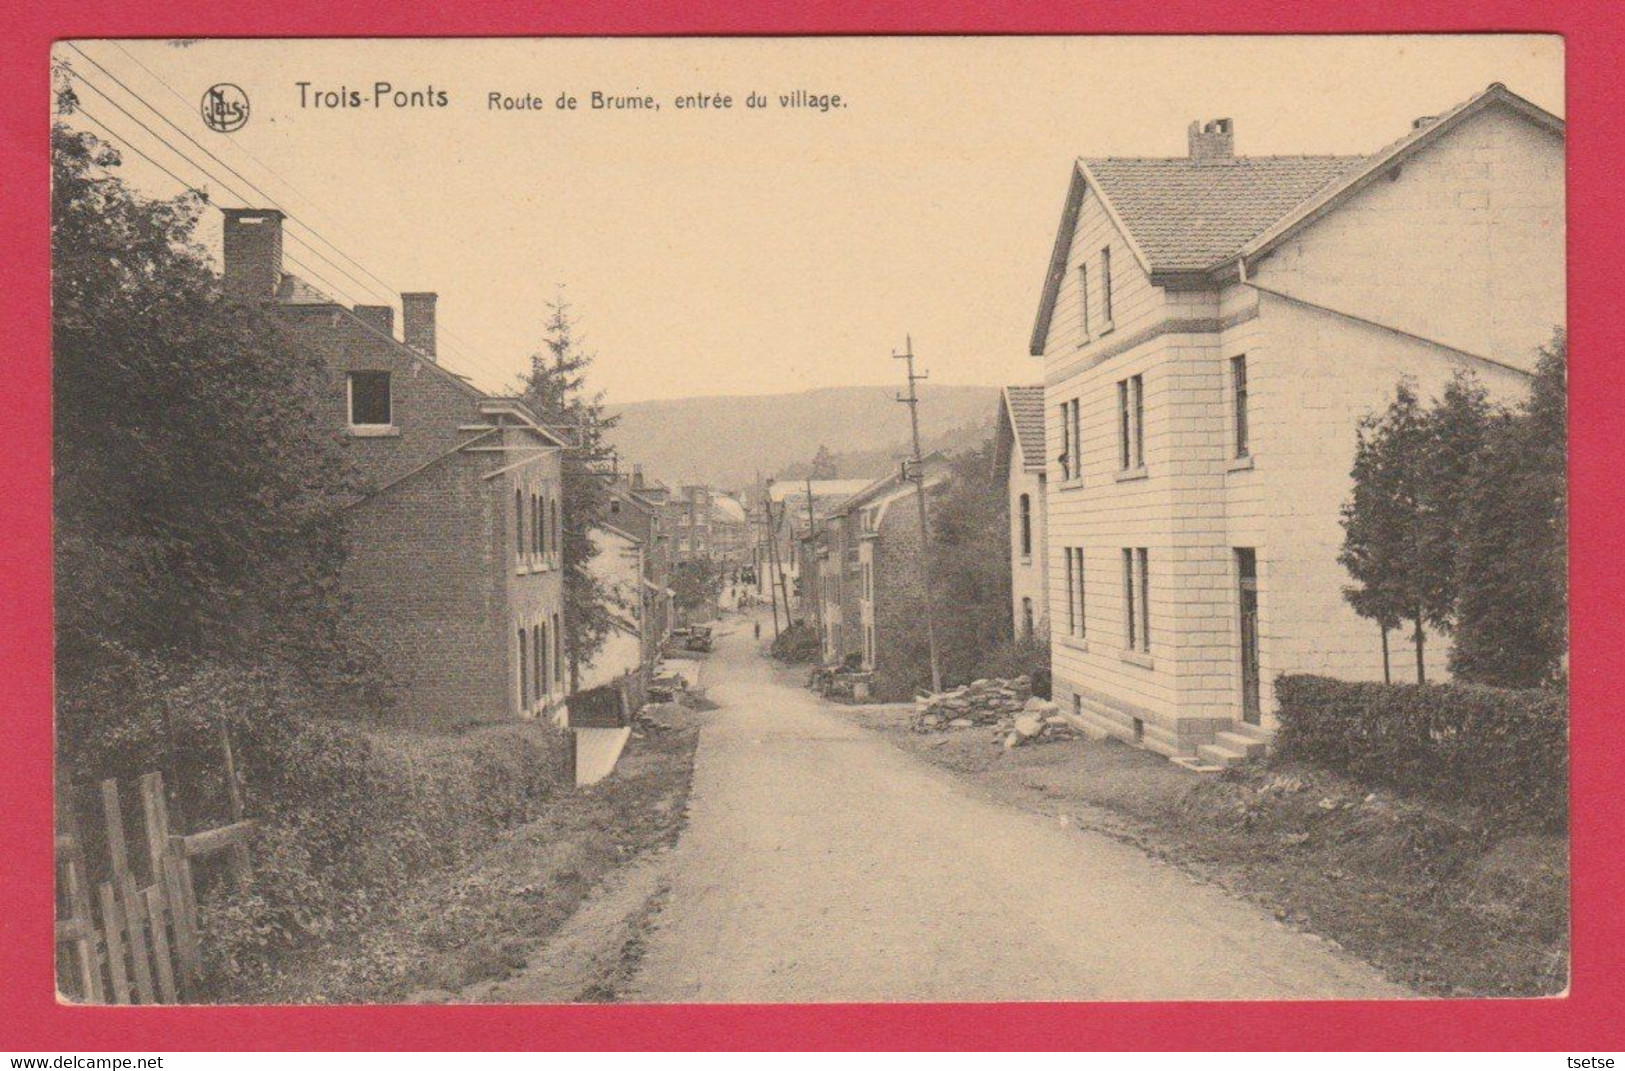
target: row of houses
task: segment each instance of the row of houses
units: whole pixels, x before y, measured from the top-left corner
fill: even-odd
[[[1348,496],[1357,422],[1385,405],[1403,376],[1427,396],[1459,370],[1471,371],[1497,400],[1514,401],[1525,393],[1539,348],[1565,320],[1565,129],[1564,122],[1497,83],[1444,114],[1420,118],[1397,140],[1367,156],[1237,156],[1230,119],[1190,125],[1186,157],[1079,159],[1074,163],[1031,340],[1042,381],[1003,390],[996,432],[997,477],[1010,502],[1011,629],[1050,637],[1054,697],[1087,728],[1175,756],[1230,764],[1253,752],[1276,726],[1272,681],[1282,673],[1319,673],[1347,679],[1383,679],[1379,626],[1355,615],[1343,598],[1340,511]],[[1432,642],[1426,673],[1441,679],[1447,643]]]
[[[350,551],[341,577],[349,630],[378,655],[402,720],[418,726],[445,727],[512,718],[565,717],[569,694],[649,665],[672,623],[668,574],[692,537],[665,487],[610,472],[609,515],[592,536],[600,549],[592,565],[613,594],[622,624],[574,680],[567,640],[563,559],[565,456],[574,446],[568,433],[547,426],[520,398],[489,395],[438,362],[435,293],[402,293],[402,325],[397,338],[391,305],[348,307],[283,269],[283,213],[267,209],[226,209],[223,234],[223,293],[232,300],[265,304],[333,375],[328,405],[314,433],[341,435],[361,480],[360,494],[346,512]]]

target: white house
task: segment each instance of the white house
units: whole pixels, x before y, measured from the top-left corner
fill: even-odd
[[[1002,390],[995,432],[995,478],[1006,491],[1009,513],[1013,635],[1019,638],[1049,634],[1046,475],[1044,440],[1044,386],[1007,386]]]
[[[1339,509],[1347,497],[1357,420],[1387,403],[1399,378],[1410,375],[1427,398],[1458,369],[1472,370],[1495,395],[1510,401],[1523,393],[1539,347],[1565,319],[1564,122],[1497,84],[1444,114],[1420,119],[1400,139],[1368,156],[1237,157],[1229,119],[1190,127],[1188,156],[1170,159],[1084,158],[1075,164],[1033,335],[1032,352],[1044,361],[1052,659],[1055,695],[1090,731],[1129,739],[1168,754],[1228,764],[1260,751],[1274,725],[1273,678],[1284,672],[1317,672],[1350,679],[1382,679],[1381,633],[1344,603]],[[1443,675],[1444,643],[1433,643],[1431,673]]]
[[[615,613],[633,627],[613,627],[591,663],[581,667],[580,689],[586,689],[608,683],[640,668],[643,664],[645,649],[642,631],[644,624],[644,544],[634,535],[608,523],[593,528],[592,537],[599,551],[591,560],[590,569],[602,581],[617,603]]]

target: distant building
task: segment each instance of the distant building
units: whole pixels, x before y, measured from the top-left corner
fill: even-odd
[[[1565,123],[1497,84],[1441,116],[1420,118],[1402,138],[1368,156],[1236,157],[1230,120],[1190,126],[1188,156],[1172,159],[1083,158],[1075,163],[1032,339],[1032,352],[1044,359],[1051,634],[1055,698],[1089,727],[1173,755],[1228,763],[1255,752],[1275,724],[1272,682],[1281,673],[1315,672],[1351,679],[1382,679],[1380,628],[1354,614],[1341,594],[1349,579],[1337,559],[1358,419],[1385,405],[1402,375],[1412,377],[1425,397],[1466,368],[1503,400],[1523,394],[1539,347],[1565,319]],[[1443,672],[1446,643],[1433,642],[1430,675]]]
[[[1012,604],[1012,635],[1017,638],[1048,637],[1049,623],[1046,470],[1044,427],[1044,387],[1040,385],[1004,387],[995,426],[995,479],[1008,497]]]
[[[918,513],[918,485],[899,474],[872,481],[865,489],[843,501],[838,510],[817,527],[808,559],[818,585],[820,622],[823,630],[823,656],[826,663],[842,662],[853,656],[864,669],[875,670],[896,649],[901,636],[918,633],[918,625],[926,611]],[[936,453],[925,460],[927,496],[933,497],[948,485],[948,460]]]
[[[565,697],[561,568],[561,458],[566,442],[517,399],[491,397],[436,363],[435,294],[402,294],[404,342],[394,338],[392,306],[345,306],[283,270],[281,213],[275,210],[225,209],[222,291],[232,300],[271,304],[298,339],[325,362],[333,377],[322,425],[311,432],[342,438],[363,478],[363,495],[348,509],[349,555],[340,580],[351,605],[346,627],[379,654],[401,716],[415,725],[438,726],[543,715]]]

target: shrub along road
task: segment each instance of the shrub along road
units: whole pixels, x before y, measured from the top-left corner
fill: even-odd
[[[718,704],[699,742],[687,830],[664,862],[662,909],[639,922],[636,968],[614,997],[642,1001],[747,1001],[1352,998],[1407,996],[1372,968],[1310,936],[1288,929],[1259,909],[1100,833],[1075,828],[999,803],[898,749],[794,684],[762,657],[746,626],[724,635],[706,670],[709,697]]]

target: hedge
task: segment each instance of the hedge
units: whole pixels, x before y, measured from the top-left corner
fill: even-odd
[[[252,847],[253,880],[239,890],[206,869],[197,872],[206,962],[218,996],[252,992],[261,976],[275,972],[291,954],[360,927],[409,883],[423,874],[460,864],[494,841],[499,834],[536,816],[556,792],[565,757],[564,738],[545,723],[501,724],[442,733],[385,730],[309,715],[310,695],[295,683],[266,669],[213,665],[171,666],[149,660],[134,660],[115,680],[64,696],[58,714],[71,726],[86,726],[99,717],[100,731],[77,730],[58,773],[70,807],[81,812],[80,829],[96,832],[97,781],[112,776],[128,783],[148,769],[165,769],[172,797],[172,815],[194,829],[229,821],[220,750],[220,728],[229,728],[249,814],[261,821],[261,834]]]
[[[1278,677],[1275,688],[1281,726],[1275,741],[1281,758],[1299,758],[1362,780],[1438,799],[1461,801],[1480,808],[1488,817],[1514,825],[1556,830],[1566,828],[1568,787],[1567,698],[1555,690],[1513,690],[1461,684],[1401,685],[1342,681],[1303,674]]]

